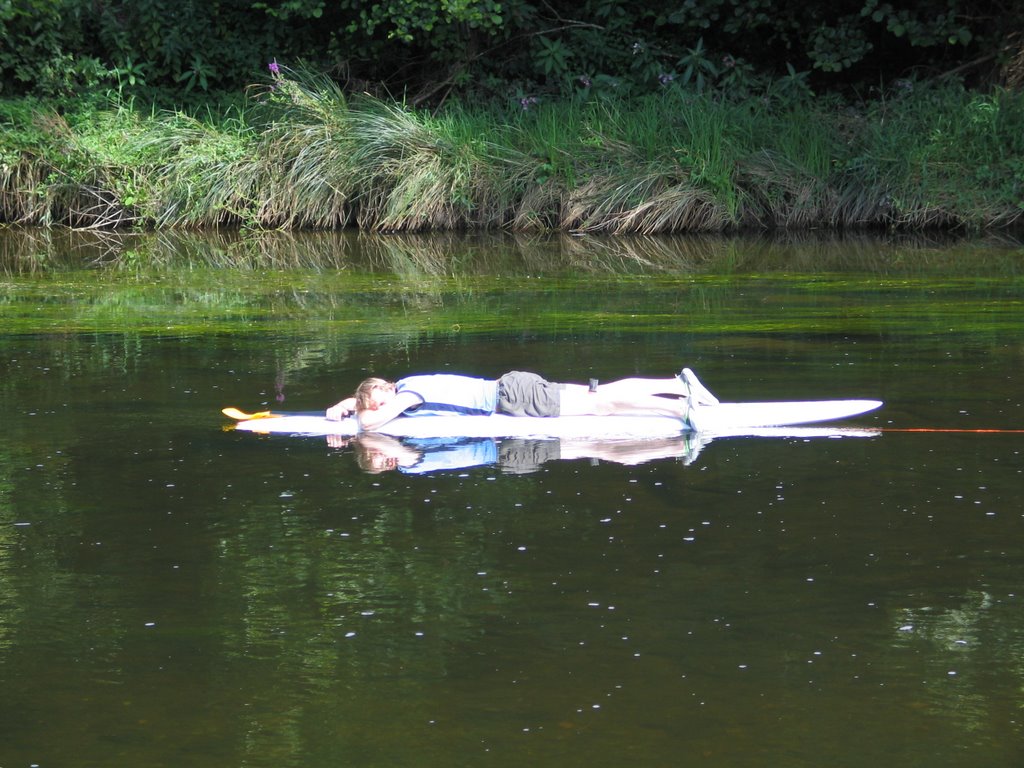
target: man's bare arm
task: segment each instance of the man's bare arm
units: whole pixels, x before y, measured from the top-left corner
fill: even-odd
[[[409,409],[415,407],[423,402],[420,396],[411,392],[400,392],[390,401],[376,409],[367,409],[359,412],[358,417],[360,428],[365,431],[374,431],[396,418]]]
[[[356,411],[356,399],[353,397],[348,397],[326,410],[326,417],[328,420],[339,421]]]

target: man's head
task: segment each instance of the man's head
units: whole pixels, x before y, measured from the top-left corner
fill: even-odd
[[[389,436],[372,433],[363,433],[353,438],[350,444],[354,451],[357,464],[363,471],[374,474],[397,469],[402,465],[404,457],[410,463],[414,463],[419,458],[418,454],[406,447],[397,439]]]
[[[394,396],[396,391],[395,384],[380,378],[371,377],[366,379],[359,384],[355,393],[357,411],[376,410],[391,400]]]

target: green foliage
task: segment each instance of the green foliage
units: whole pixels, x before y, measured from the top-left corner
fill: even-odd
[[[164,104],[195,101],[195,95],[239,90],[264,76],[269,61],[300,62],[342,77],[352,90],[406,95],[414,103],[437,104],[450,97],[507,99],[511,93],[567,97],[579,91],[637,95],[657,92],[670,83],[698,93],[711,89],[742,98],[770,81],[787,77],[787,66],[809,74],[806,85],[816,91],[862,90],[903,77],[912,70],[950,71],[958,68],[981,79],[998,71],[999,59],[990,54],[1004,50],[1024,23],[1024,11],[995,0],[918,0],[898,4],[875,0],[812,1],[776,0],[552,0],[538,5],[527,0],[388,0],[379,3],[362,0],[117,0],[0,0],[0,94],[34,94],[49,97],[106,89]]]
[[[839,19],[833,24],[824,24],[814,30],[809,41],[808,56],[814,67],[825,72],[840,72],[846,70],[865,59],[873,49],[873,45],[868,38],[867,30],[863,28],[857,17],[848,16]]]
[[[881,100],[864,104],[811,96],[805,72],[789,71],[745,100],[672,82],[650,94],[618,98],[593,87],[565,100],[548,98],[502,107],[452,104],[441,110],[417,109],[402,101],[348,96],[329,78],[282,69],[245,109],[218,114],[137,111],[128,100],[99,110],[90,102],[62,114],[37,100],[0,103],[0,221],[85,227],[204,227],[337,228],[352,225],[377,232],[496,228],[653,233],[760,227],[990,227],[1012,225],[1024,212],[1024,95],[1006,91],[972,92],[957,86],[904,81]]]
[[[814,95],[809,84],[809,72],[799,72],[787,61],[786,68],[786,74],[771,83],[767,90],[767,96],[789,103],[805,101]]]
[[[92,43],[110,63],[119,87],[133,93],[144,93],[146,88],[176,88],[207,91],[214,87],[228,87],[254,79],[276,52],[274,42],[288,26],[279,22],[280,32],[273,29],[274,20],[268,15],[255,13],[246,0],[227,0],[214,4],[193,0],[174,2],[167,0],[112,0],[104,4],[95,25],[89,27]],[[83,3],[87,0],[65,0],[69,4]]]
[[[124,60],[111,71],[113,75],[122,89],[126,86],[133,89],[145,86],[146,82],[146,71],[148,67],[145,63],[135,62],[130,56]]]
[[[973,35],[967,22],[966,9],[958,11],[954,3],[943,5],[921,2],[916,3],[914,8],[896,8],[890,3],[883,3],[878,0],[866,0],[860,15],[870,18],[873,22],[885,25],[886,31],[898,38],[906,37],[912,46],[965,45],[970,43]]]
[[[324,0],[283,0],[277,3],[254,2],[252,6],[254,10],[263,11],[269,16],[284,21],[294,18],[317,19],[322,18],[326,4]]]
[[[340,0],[339,7],[351,13],[352,19],[345,30],[350,34],[365,34],[372,37],[378,30],[383,30],[388,39],[395,39],[405,43],[412,43],[442,27],[463,24],[472,29],[493,30],[503,25],[502,4],[493,0],[439,0],[435,2],[423,2],[419,0],[389,0],[377,3],[369,3],[358,0]]]
[[[41,113],[45,111],[46,106],[35,99],[20,99],[18,100],[0,100],[0,163],[9,164],[17,161],[21,153],[38,154],[45,151],[48,144],[47,134],[40,124]]]
[[[197,89],[208,92],[212,80],[216,78],[217,74],[216,67],[206,62],[200,54],[194,54],[189,68],[177,76],[177,81],[184,84],[186,92]]]
[[[546,77],[558,80],[565,80],[569,70],[569,63],[572,55],[571,51],[561,40],[544,37],[537,37],[537,47],[534,59],[535,66]]]
[[[682,74],[679,79],[680,84],[684,86],[690,86],[698,93],[703,92],[718,75],[720,71],[708,57],[703,38],[699,38],[695,46],[687,49],[683,56],[676,62]]]
[[[74,88],[80,75],[88,79],[90,74],[88,61],[79,66],[67,48],[77,40],[77,36],[66,26],[62,17],[63,0],[0,0],[0,94],[23,93],[32,89],[41,96],[53,96]]]

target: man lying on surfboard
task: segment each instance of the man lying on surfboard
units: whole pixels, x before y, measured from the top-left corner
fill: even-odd
[[[488,415],[499,413],[515,416],[550,417],[596,415],[664,415],[685,419],[694,404],[711,405],[719,402],[699,381],[690,369],[684,368],[680,374],[670,379],[628,378],[602,385],[594,381],[589,385],[548,382],[536,373],[513,371],[495,380],[448,374],[415,375],[392,382],[378,378],[365,379],[357,389],[356,394],[327,409],[326,417],[331,420],[340,420],[355,412],[362,430],[376,430],[401,415]]]

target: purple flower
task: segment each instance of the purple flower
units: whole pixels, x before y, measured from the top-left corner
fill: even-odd
[[[526,97],[522,97],[519,101],[521,106],[523,110],[528,110],[533,106],[539,103],[538,97],[533,96]]]
[[[675,77],[672,73],[661,73],[658,79],[661,85],[667,85],[673,81]]]
[[[275,59],[268,64],[268,68],[272,75],[276,76],[280,76],[280,67],[275,58]]]
[[[592,85],[591,77],[584,75],[578,78],[578,82],[585,88],[590,88]]]

